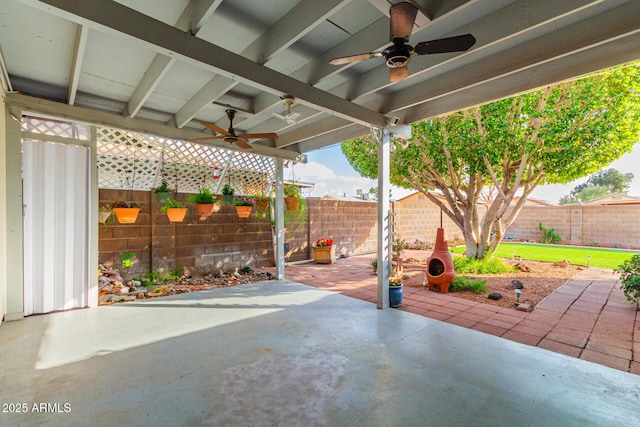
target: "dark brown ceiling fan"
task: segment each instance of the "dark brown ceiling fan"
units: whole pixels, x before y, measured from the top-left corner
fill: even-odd
[[[408,77],[407,65],[410,60],[410,56],[415,53],[419,55],[466,51],[474,45],[476,41],[473,35],[469,34],[428,41],[420,42],[414,47],[408,44],[411,33],[414,25],[418,10],[415,6],[407,2],[401,2],[390,7],[390,40],[393,44],[382,51],[335,58],[329,62],[334,65],[341,65],[379,57],[383,57],[390,70],[390,82],[400,81]]]
[[[216,135],[205,137],[189,139],[188,141],[200,141],[214,139],[222,139],[226,142],[230,143],[234,143],[243,149],[249,149],[254,148],[245,140],[250,139],[258,139],[269,138],[274,139],[279,137],[276,133],[266,133],[244,134],[236,135],[233,125],[233,120],[237,111],[233,109],[227,109],[226,112],[230,122],[229,129],[225,130],[214,124],[203,122],[201,124],[217,133],[222,135]]]

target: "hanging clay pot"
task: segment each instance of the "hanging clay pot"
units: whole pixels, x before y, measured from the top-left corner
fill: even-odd
[[[119,223],[126,224],[130,224],[135,223],[141,208],[115,208],[113,209],[119,222]]]
[[[170,222],[181,222],[183,221],[185,217],[187,212],[187,208],[169,208],[165,211],[168,217]]]
[[[299,207],[300,199],[297,197],[289,196],[284,198],[284,199],[286,206],[286,210],[289,211],[297,211]]]
[[[269,200],[267,199],[257,199],[256,201],[256,205],[259,211],[265,211],[268,209],[269,205]]]
[[[252,206],[235,206],[238,218],[247,218],[251,215]]]
[[[208,217],[212,215],[214,208],[217,204],[196,204],[196,206],[197,212],[199,217]]]

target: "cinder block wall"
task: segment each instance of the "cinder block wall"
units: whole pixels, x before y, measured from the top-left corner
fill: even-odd
[[[515,221],[506,231],[506,237],[511,237],[522,240],[531,240],[539,242],[541,237],[541,233],[538,227],[540,222],[546,228],[553,228],[562,238],[562,243],[573,243],[571,239],[571,230],[576,228],[572,223],[572,208],[566,206],[527,206],[523,207]],[[579,213],[576,209],[575,213]]]
[[[416,239],[431,242],[435,242],[437,228],[440,228],[440,208],[421,193],[400,201],[392,203],[392,209],[396,214],[393,220],[395,223],[395,230],[399,238],[405,239],[410,242]],[[446,236],[449,241],[457,238],[462,240],[463,236],[461,230],[457,227],[449,217],[444,214],[442,216],[442,225],[446,232]]]
[[[340,201],[317,198],[308,198],[307,202],[309,207],[309,247],[313,246],[319,238],[331,238],[336,246],[336,255],[354,255],[375,252],[377,247],[377,202],[371,201]],[[309,258],[314,257],[310,251]]]
[[[120,254],[131,252],[136,255],[136,264],[130,273],[142,273],[158,269],[162,266],[170,268],[182,265],[197,274],[225,270],[231,267],[247,265],[254,267],[273,265],[273,252],[270,223],[268,219],[257,218],[255,207],[249,219],[237,218],[234,206],[220,205],[219,210],[205,220],[200,220],[196,212],[194,204],[186,203],[187,194],[178,194],[177,199],[187,205],[189,212],[182,223],[170,223],[166,215],[160,212],[160,205],[151,192],[134,192],[133,199],[141,205],[141,212],[135,224],[121,224],[117,222],[106,229],[99,224],[99,262],[107,265],[120,266]],[[100,205],[112,204],[117,200],[129,200],[128,191],[101,189],[100,194]]]
[[[249,219],[238,218],[233,206],[220,205],[219,210],[205,220],[199,220],[193,204],[187,203],[190,212],[182,223],[170,223],[151,192],[134,192],[133,199],[141,204],[142,210],[135,224],[113,224],[106,229],[99,224],[99,263],[120,267],[120,254],[132,252],[136,255],[136,265],[129,273],[134,274],[152,271],[164,266],[170,268],[183,265],[196,275],[247,265],[257,267],[274,265],[271,226],[268,218],[258,218],[255,207]],[[640,205],[609,206],[525,206],[513,225],[506,230],[506,236],[524,240],[540,241],[539,222],[560,234],[563,243],[640,248]],[[353,202],[308,198],[307,203],[308,217],[298,225],[289,223],[285,239],[290,249],[285,253],[286,261],[308,260],[313,257],[311,248],[318,238],[333,238],[337,255],[353,255],[376,252],[377,246],[377,203],[372,201]],[[436,229],[440,226],[440,208],[421,195],[391,204],[395,214],[396,231],[399,237],[409,240],[419,239],[434,242]],[[130,198],[127,190],[101,190],[100,205]],[[443,214],[443,223],[449,241],[462,237],[462,232]],[[179,193],[178,200],[185,202],[187,195]]]
[[[517,218],[507,231],[507,235],[523,240],[539,241],[541,236],[538,226],[539,221],[547,228],[553,228],[562,238],[562,243],[568,243],[576,245],[595,245],[612,247],[635,248],[640,248],[640,205],[612,205],[598,206],[564,205],[562,206],[525,206]]]

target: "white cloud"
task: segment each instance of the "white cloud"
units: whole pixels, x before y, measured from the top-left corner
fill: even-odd
[[[300,164],[295,166],[295,173],[300,179],[305,180],[312,181],[323,180],[329,180],[336,179],[337,177],[334,171],[328,167],[319,163],[313,161],[306,164]]]

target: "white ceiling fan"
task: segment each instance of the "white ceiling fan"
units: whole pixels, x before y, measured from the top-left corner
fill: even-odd
[[[292,112],[292,107],[295,103],[295,98],[290,95],[285,95],[281,98],[283,102],[283,109],[282,113],[277,112],[273,112],[273,116],[287,122],[292,125],[297,123],[297,119],[301,114],[297,112]]]

